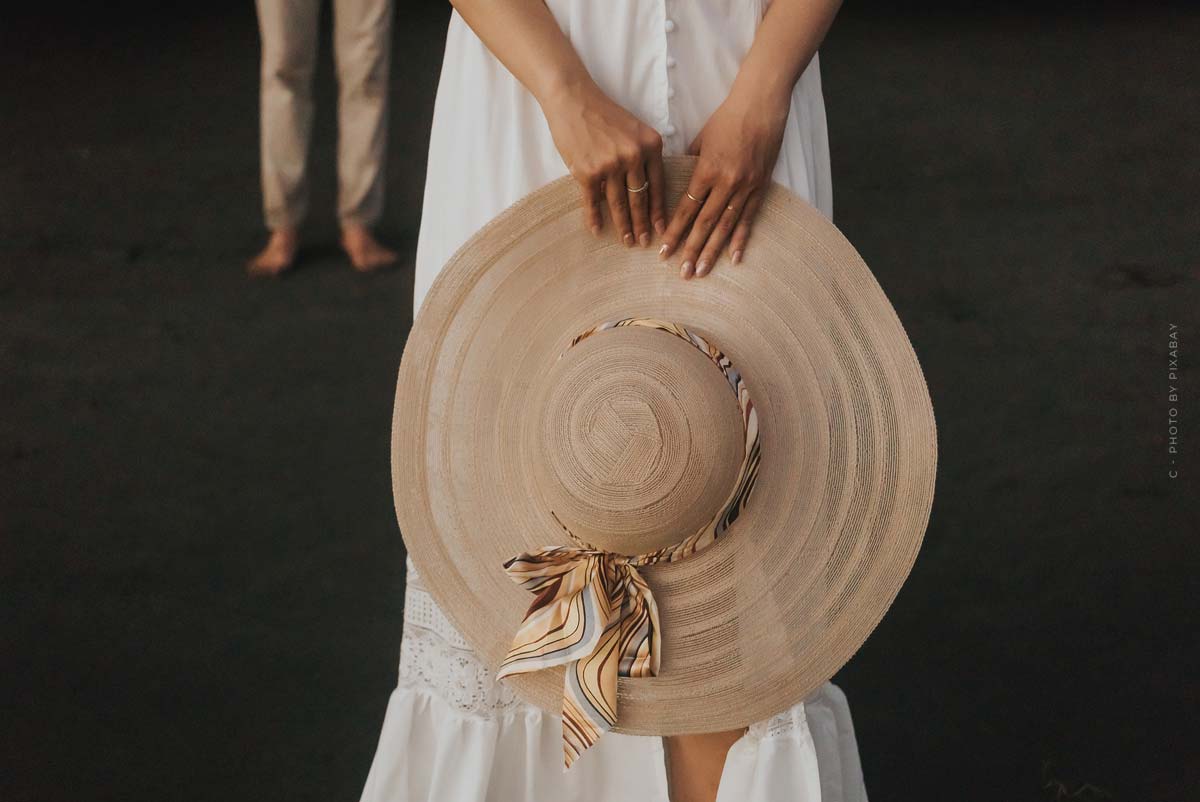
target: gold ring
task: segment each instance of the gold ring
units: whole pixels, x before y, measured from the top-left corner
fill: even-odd
[[[631,188],[627,186],[627,190],[632,193],[639,193],[646,190],[649,185],[649,181],[647,178],[642,185],[638,188]]]
[[[692,200],[698,203],[702,203],[702,200],[693,196],[690,192],[685,190],[685,194]]]

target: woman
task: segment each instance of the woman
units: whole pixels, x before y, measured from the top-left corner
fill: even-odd
[[[477,229],[520,197],[569,171],[585,196],[583,223],[597,236],[618,236],[628,247],[657,247],[661,259],[676,263],[682,280],[697,280],[738,260],[752,244],[751,229],[763,189],[774,178],[831,217],[829,154],[816,50],[838,9],[836,0],[455,0],[435,106],[415,275],[414,310],[418,309],[442,265]],[[866,800],[850,712],[840,689],[828,682],[804,703],[745,730],[661,738],[610,734],[563,774],[560,719],[518,700],[482,663],[433,602],[409,562],[399,686],[391,697],[377,753],[363,793],[364,802],[427,800],[530,802],[534,800],[724,802],[733,800],[831,802]],[[662,155],[687,152],[700,157],[688,189],[679,199],[664,197]]]

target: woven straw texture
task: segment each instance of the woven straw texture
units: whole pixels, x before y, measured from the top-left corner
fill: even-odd
[[[694,532],[725,500],[741,457],[737,404],[716,367],[660,331],[602,331],[559,359],[575,335],[603,321],[642,316],[675,322],[701,334],[725,353],[744,378],[758,413],[763,453],[755,486],[746,509],[721,539],[686,559],[643,569],[662,616],[662,667],[659,677],[620,680],[618,733],[660,735],[728,730],[768,718],[807,697],[848,661],[880,622],[912,568],[929,519],[936,476],[936,428],[928,390],[908,337],[888,300],[858,253],[827,218],[777,183],[768,189],[741,265],[722,257],[708,277],[685,281],[651,249],[625,248],[612,233],[596,239],[583,227],[580,191],[567,176],[526,196],[492,220],[458,250],[437,277],[417,314],[400,366],[392,431],[392,475],[397,516],[408,551],[438,605],[488,664],[498,668],[532,598],[501,567],[515,554],[566,543],[552,510],[578,535],[605,549],[631,554],[670,544]],[[504,679],[526,700],[556,714],[562,705],[563,671],[557,668]],[[689,157],[667,158],[668,198],[681,196],[695,161]]]

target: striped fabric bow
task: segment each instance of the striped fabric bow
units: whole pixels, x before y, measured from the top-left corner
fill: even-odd
[[[501,677],[569,663],[566,673],[562,713],[565,768],[569,768],[573,761],[616,722],[617,678],[657,676],[660,658],[658,611],[650,590],[638,572],[636,560],[597,549],[558,546],[518,556],[505,564],[507,574],[537,596],[499,673]]]
[[[704,352],[724,374],[739,402],[745,437],[745,451],[738,478],[725,504],[709,523],[683,541],[648,554],[632,556],[611,553],[582,542],[551,512],[574,545],[548,547],[516,556],[503,565],[507,573],[516,582],[535,595],[498,674],[499,678],[566,664],[562,716],[565,770],[617,722],[617,678],[657,676],[662,657],[658,612],[653,595],[637,569],[660,562],[670,562],[689,555],[719,538],[738,516],[751,495],[760,459],[757,414],[741,377],[725,355],[701,337],[676,324],[648,318],[632,318],[600,324],[573,338],[568,348],[596,332],[621,326],[645,326],[681,337]]]

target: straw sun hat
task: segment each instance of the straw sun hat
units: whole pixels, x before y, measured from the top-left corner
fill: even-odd
[[[767,718],[803,700],[845,664],[876,627],[908,575],[928,524],[936,473],[936,424],[921,368],[899,319],[861,257],[826,217],[777,183],[766,192],[744,260],[736,266],[723,257],[709,276],[685,281],[651,249],[629,249],[612,237],[594,238],[581,223],[581,194],[568,176],[529,194],[488,223],[455,253],[435,280],[414,321],[400,367],[392,432],[392,468],[396,511],[408,551],[435,600],[481,657],[526,701],[563,716],[566,765],[608,730],[647,736],[730,730]],[[681,196],[693,167],[691,157],[667,159],[668,199]]]

